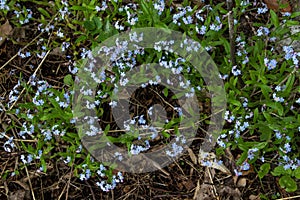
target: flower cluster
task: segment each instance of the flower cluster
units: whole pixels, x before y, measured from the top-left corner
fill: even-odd
[[[200,27],[197,21],[196,26],[196,32],[201,35],[205,35],[205,34],[207,30],[207,29],[206,25],[202,24]],[[204,18],[206,17],[202,15],[204,14],[202,14],[204,10],[204,8],[202,8],[202,9],[198,11],[195,14],[195,16],[201,24],[202,23],[206,20]],[[209,6],[207,7],[206,5],[206,8],[211,9],[211,7]]]
[[[19,23],[22,25],[28,23],[29,23],[29,21],[32,17],[33,11],[32,13],[31,9],[24,9],[20,11],[14,10],[14,13],[19,20]],[[22,7],[18,4],[15,6],[20,7]]]
[[[145,140],[145,147],[140,145],[131,144],[130,153],[133,155],[137,155],[141,153],[139,152],[143,152],[148,150],[149,148],[150,150],[150,144],[148,140]]]
[[[260,26],[258,30],[257,29],[257,34],[255,35],[260,36],[268,36],[270,32],[269,28],[261,26]]]
[[[48,24],[43,28],[44,25],[43,24],[39,24],[38,27],[38,29],[39,31],[48,33],[48,35],[50,35],[52,30],[54,30],[55,26],[50,24]]]
[[[276,129],[274,131],[276,140],[280,141],[281,145],[281,147],[279,147],[280,152],[279,153],[281,162],[280,160],[279,165],[282,165],[286,171],[288,169],[292,169],[294,170],[299,167],[300,167],[300,159],[296,158],[290,158],[288,154],[292,152],[292,149],[290,143],[292,139],[291,137],[280,131]]]
[[[243,171],[248,171],[250,169],[250,165],[246,160],[245,163],[244,161],[242,165],[241,165],[236,169],[234,169],[235,175],[235,176],[239,176],[243,175]]]
[[[95,9],[97,12],[104,11],[108,8],[107,2],[106,1],[102,1],[101,7],[97,5],[95,8]]]
[[[229,123],[234,123],[234,129],[228,131],[229,136],[230,135],[234,135],[235,140],[236,139],[240,138],[240,134],[245,131],[250,126],[248,121],[247,120],[253,117],[253,113],[251,111],[250,114],[245,116],[244,118],[242,117],[235,117],[232,113],[231,116],[229,111],[226,111],[224,117],[225,120]],[[226,136],[222,134],[222,135],[219,136],[218,140],[219,140],[226,137]],[[246,110],[249,110],[247,107]]]
[[[14,142],[13,141],[14,137],[10,137],[4,144],[3,147],[6,152],[12,152],[12,151],[15,146]]]
[[[37,106],[41,106],[45,103],[43,99],[43,97],[48,95],[49,97],[53,96],[53,93],[48,90],[48,89],[52,87],[48,82],[44,81],[36,81],[38,82],[30,81],[32,82],[30,83],[35,85],[37,82],[37,91],[34,97],[33,98],[33,103]]]
[[[137,8],[136,4],[128,4],[130,5],[126,5],[124,8],[125,11],[127,16],[127,23],[132,26],[133,26],[137,23],[138,19],[138,17],[136,15],[136,8]]]
[[[161,15],[165,8],[165,4],[164,0],[158,0],[157,2],[152,5],[154,5],[154,9],[156,9],[157,10],[159,15]]]
[[[222,167],[223,163],[223,161],[221,160],[217,160],[214,155],[213,155],[210,153],[204,152],[202,151],[200,155],[201,155],[201,159],[199,160],[201,165],[203,166],[212,167],[219,168],[217,167]]]
[[[264,3],[262,3],[262,7],[257,8],[257,14],[263,14],[267,12],[268,10],[268,8],[266,4]]]
[[[87,165],[85,164],[81,167],[83,168],[83,172],[79,175],[79,177],[81,181],[86,180],[88,180],[91,176],[91,171],[88,167],[87,169]]]
[[[255,156],[256,152],[258,152],[258,149],[256,148],[252,148],[254,149],[249,149],[248,152],[248,158],[249,160],[253,160]]]
[[[68,9],[69,6],[67,1],[65,0],[61,0],[62,7],[59,9],[60,19],[61,20],[63,20],[64,19],[66,15],[70,15],[70,11]],[[56,19],[57,21],[57,18]]]
[[[21,49],[20,51],[19,49],[18,54],[21,58],[27,58],[31,56],[31,53],[29,51],[25,52],[25,54],[21,52]]]
[[[273,93],[272,96],[275,102],[282,102],[280,103],[284,102],[284,98],[282,97],[278,97],[276,93]]]
[[[0,10],[5,10],[9,11],[10,9],[8,5],[7,4],[6,0],[0,0]]]
[[[29,164],[33,161],[33,157],[32,154],[28,154],[27,157],[27,159],[25,159],[25,155],[21,155],[20,160],[21,158],[21,161],[25,164]]]
[[[267,70],[272,70],[276,68],[277,63],[278,62],[274,59],[269,60],[268,58],[264,58],[264,62],[265,66],[269,69]]]
[[[181,143],[183,146],[186,142],[186,140],[184,136],[179,136],[181,137],[176,136],[175,140],[176,141],[171,144],[171,150],[166,150],[166,154],[169,156],[174,158],[181,154],[183,152],[183,148],[182,146],[177,144],[177,143]]]
[[[29,134],[27,135],[32,135],[34,132],[34,128],[35,128],[33,124],[32,124],[28,126],[27,123],[28,122],[24,122],[22,125],[22,129],[19,133],[19,137],[20,136],[25,139],[27,137],[24,135]]]
[[[241,75],[241,70],[237,68],[237,65],[236,65],[234,66],[233,66],[231,71],[234,76],[237,76]]]
[[[295,52],[292,46],[283,46],[283,50],[285,53],[285,60],[292,60],[294,65],[297,66],[298,66],[299,62],[298,58],[296,57],[300,56],[300,52]]]
[[[181,21],[183,21],[183,23],[187,25],[187,24],[191,24],[193,23],[193,19],[191,15],[192,9],[190,6],[185,6],[187,7],[179,7],[178,9],[179,13],[174,14],[173,17],[173,23],[178,25],[179,27],[181,24],[180,20]]]
[[[238,36],[236,39],[236,43],[237,51],[236,53],[238,57],[242,57],[243,59],[242,64],[247,64],[249,61],[249,59],[247,55],[249,53],[246,50],[246,42],[242,40],[241,36]]]
[[[283,157],[282,155],[282,160],[284,160],[279,163],[279,164],[284,167],[285,170],[291,169],[294,170],[300,167],[300,159],[294,158],[295,159],[291,159],[289,156],[285,155]]]
[[[210,30],[218,32],[218,31],[222,29],[222,23],[219,16],[216,16],[215,19],[215,23],[211,24],[209,28],[210,28]]]
[[[19,80],[18,82],[13,88],[10,92],[9,95],[9,101],[7,105],[7,107],[10,107],[12,103],[13,104],[16,100],[17,101],[19,93],[21,93],[16,89],[21,86],[21,82]]]
[[[102,182],[97,182],[96,185],[100,187],[102,191],[108,192],[110,190],[114,189],[116,187],[117,183],[123,182],[124,178],[122,172],[118,172],[117,175],[113,175],[112,178],[111,183],[107,183],[109,182],[105,180],[100,181]],[[104,178],[106,175],[105,171],[107,171],[106,166],[105,168],[103,164],[100,164],[100,166],[98,170],[97,169],[97,173],[100,177]]]

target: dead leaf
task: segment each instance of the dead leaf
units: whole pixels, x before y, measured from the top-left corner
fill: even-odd
[[[292,12],[292,9],[288,1],[286,0],[264,0],[264,1],[270,10],[271,9],[277,11],[279,10],[279,5],[288,5],[286,7],[280,10],[280,11],[285,12]],[[279,4],[278,3],[279,1]]]
[[[212,190],[213,192],[213,187],[211,185],[207,184],[202,184],[200,189],[198,193],[196,194],[194,199],[197,200],[207,200],[216,199],[216,197],[213,193]]]
[[[200,193],[200,179],[198,179],[196,189],[195,187],[194,197],[193,195],[193,200],[196,200]]]
[[[12,37],[17,41],[21,41],[19,40],[22,39],[26,38],[26,28],[24,27],[17,27],[13,29]]]
[[[249,200],[260,200],[260,196],[258,195],[250,195],[249,198]]]
[[[245,178],[240,178],[237,184],[238,187],[245,187],[247,183],[247,179]]]
[[[0,36],[1,40],[0,41],[0,47],[3,44],[7,37],[8,35],[9,37],[12,33],[12,27],[7,19],[6,23],[0,26]]]
[[[28,191],[30,190],[29,186],[25,183],[17,180],[12,182],[19,184],[17,185],[19,185],[24,189]]]
[[[17,190],[17,191],[9,195],[8,198],[10,200],[24,200],[25,196],[25,191],[23,190]]]
[[[212,180],[214,179],[216,173],[214,169],[212,169],[206,168],[205,170],[203,182],[200,187],[197,183],[197,187],[194,196],[194,200],[205,200],[216,199],[217,192]]]
[[[233,179],[234,185],[237,185],[238,176],[233,176]]]
[[[242,175],[245,176],[246,176],[252,173],[256,173],[255,172],[254,168],[252,164],[250,164],[250,169],[245,171],[242,171]]]
[[[223,197],[227,197],[228,200],[231,196],[233,200],[240,200],[242,195],[240,191],[239,192],[238,188],[236,188],[234,189],[228,186],[226,186],[220,190],[220,196]]]
[[[189,155],[191,159],[194,164],[197,164],[197,158],[194,153],[190,148],[187,148]]]
[[[61,47],[57,47],[53,49],[49,54],[51,55],[55,55],[60,56],[65,54],[66,53],[62,51]]]
[[[131,186],[128,185],[124,187],[123,190],[124,193],[130,193],[128,192],[132,189]]]
[[[206,168],[204,176],[203,182],[200,186],[200,182],[198,179],[197,187],[196,187],[193,199],[196,200],[207,200],[216,199],[216,191],[212,182],[211,180],[214,178],[215,174],[215,173],[214,169],[210,170],[209,168]],[[212,184],[210,184],[211,182]]]
[[[195,186],[192,180],[188,179],[190,180],[184,181],[182,183],[184,186],[188,191],[192,190]]]

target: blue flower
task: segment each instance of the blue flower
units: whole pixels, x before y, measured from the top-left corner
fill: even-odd
[[[257,36],[261,36],[265,35],[265,36],[269,35],[270,31],[267,27],[261,27],[263,26],[259,27],[259,29],[257,31]]]
[[[282,97],[278,97],[276,93],[272,93],[274,94],[272,95],[274,100],[277,102],[284,102],[284,98]]]
[[[291,168],[291,164],[288,163],[284,165],[284,169],[287,170]]]
[[[3,147],[6,152],[12,152],[13,147],[14,149],[15,144],[13,142],[13,137],[11,137],[4,143]]]
[[[286,143],[284,146],[286,153],[291,152],[291,148],[289,144],[290,143]]]
[[[246,171],[250,169],[250,164],[248,162],[244,162],[240,167],[241,170]]]
[[[172,143],[172,152],[168,150],[167,149],[166,154],[170,156],[171,157],[175,157],[181,153],[182,153],[183,149],[183,148],[182,146],[178,146],[176,143]]]
[[[207,29],[205,25],[203,25],[200,27],[200,31],[199,29],[196,25],[196,30],[198,34],[203,35],[205,35],[206,31],[207,31]]]
[[[139,124],[143,125],[146,124],[146,120],[144,119],[144,115],[141,115],[138,120]]]
[[[234,66],[233,66],[231,71],[234,76],[242,75],[241,74],[241,70],[238,69],[236,65]]]
[[[266,6],[262,8],[258,8],[257,13],[259,14],[263,14],[267,12],[268,10],[268,8]]]
[[[241,176],[242,174],[242,172],[241,172],[236,169],[234,169],[235,175],[236,176]]]
[[[248,152],[248,159],[250,160],[254,159],[255,155],[255,151],[256,152],[259,150],[256,148],[252,148],[254,149],[249,149]]]
[[[158,2],[154,3],[154,9],[156,9],[157,10],[159,15],[161,15],[165,8],[165,5],[164,0],[159,0]]]

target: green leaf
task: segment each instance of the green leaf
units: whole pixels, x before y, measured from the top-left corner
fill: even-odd
[[[241,155],[239,159],[237,161],[237,165],[241,165],[247,158],[248,154],[247,151],[244,151]]]
[[[299,167],[295,170],[294,171],[294,176],[298,179],[300,179],[300,167]]]
[[[253,121],[255,123],[257,121],[259,114],[258,108],[255,108],[254,112]]]
[[[104,133],[105,135],[109,132],[110,128],[110,124],[108,124],[105,128]]]
[[[170,134],[164,131],[160,132],[162,133],[163,137],[168,138],[170,137]]]
[[[286,175],[284,176],[283,176],[279,179],[279,183],[281,187],[286,189],[287,192],[293,192],[297,190],[297,185],[296,183],[290,176]]]
[[[295,75],[293,74],[291,74],[288,79],[286,83],[286,87],[284,91],[285,96],[289,96],[290,93],[293,87],[295,79]]]
[[[266,163],[260,166],[260,169],[258,173],[259,178],[262,179],[267,173],[268,175],[268,173],[270,169],[270,164],[268,163]]]
[[[87,30],[92,31],[96,29],[96,25],[94,21],[85,21],[84,24],[84,26]]]
[[[80,37],[76,39],[75,44],[77,44],[87,39],[87,36],[85,35],[81,35]]]
[[[274,176],[278,176],[282,175],[291,174],[288,172],[291,172],[290,168],[289,170],[285,170],[283,166],[278,166],[270,173]]]
[[[228,102],[229,104],[234,105],[238,107],[241,107],[242,106],[240,101],[233,99],[229,99]]]
[[[86,11],[87,9],[85,7],[81,6],[73,6],[69,9],[73,10]]]
[[[268,102],[267,105],[268,106],[272,108],[277,111],[277,112],[281,117],[283,115],[284,109],[282,105],[278,102]]]
[[[142,9],[142,10],[146,15],[150,16],[149,8],[146,2],[144,1],[146,0],[142,0],[140,3],[140,5]]]
[[[93,17],[92,21],[93,21],[96,26],[97,29],[101,29],[103,25],[103,24],[100,19],[101,18],[96,17]]]
[[[107,19],[105,23],[104,30],[105,33],[109,33],[111,30],[111,25],[109,19]]]
[[[266,142],[263,142],[259,143],[253,146],[252,148],[256,148],[260,150],[265,148],[266,147],[268,143]]]
[[[266,99],[269,99],[269,93],[273,91],[272,90],[269,86],[262,84],[258,84],[259,88],[260,87],[263,94]]]
[[[55,112],[51,113],[44,114],[41,118],[40,116],[40,120],[45,121],[57,118],[60,118],[60,114],[59,114]]]
[[[69,74],[65,76],[63,82],[64,80],[64,84],[70,86],[74,85],[73,84],[73,79],[71,74]]]
[[[260,141],[269,141],[271,139],[273,131],[271,130],[269,126],[266,125],[261,122],[258,123],[259,132],[261,133],[260,137]]]
[[[47,172],[47,165],[43,157],[41,159],[40,157],[41,164],[42,166],[43,172]]]
[[[38,7],[38,11],[43,15],[49,18],[51,18],[50,14],[44,9],[40,7],[39,9]]]
[[[75,30],[78,28],[75,26],[71,23],[67,23],[67,26],[74,30]]]
[[[270,114],[266,112],[263,112],[263,114],[268,123],[272,123],[272,118]]]
[[[275,13],[276,12],[270,9],[271,21],[274,25],[276,27],[280,26],[279,25],[279,20],[277,14]]]
[[[162,28],[166,28],[164,29],[169,30],[168,26],[164,23],[162,22],[158,22],[154,24],[155,27]]]
[[[225,52],[228,54],[230,54],[230,45],[228,41],[223,37],[220,37],[219,39],[223,44],[223,45],[225,48]]]
[[[165,97],[169,96],[168,95],[168,88],[164,88],[163,91]]]
[[[288,26],[300,25],[299,24],[299,22],[295,20],[287,20],[285,24]],[[286,32],[288,32],[287,30]]]
[[[300,12],[293,12],[290,17],[290,18],[294,18],[300,16]]]

